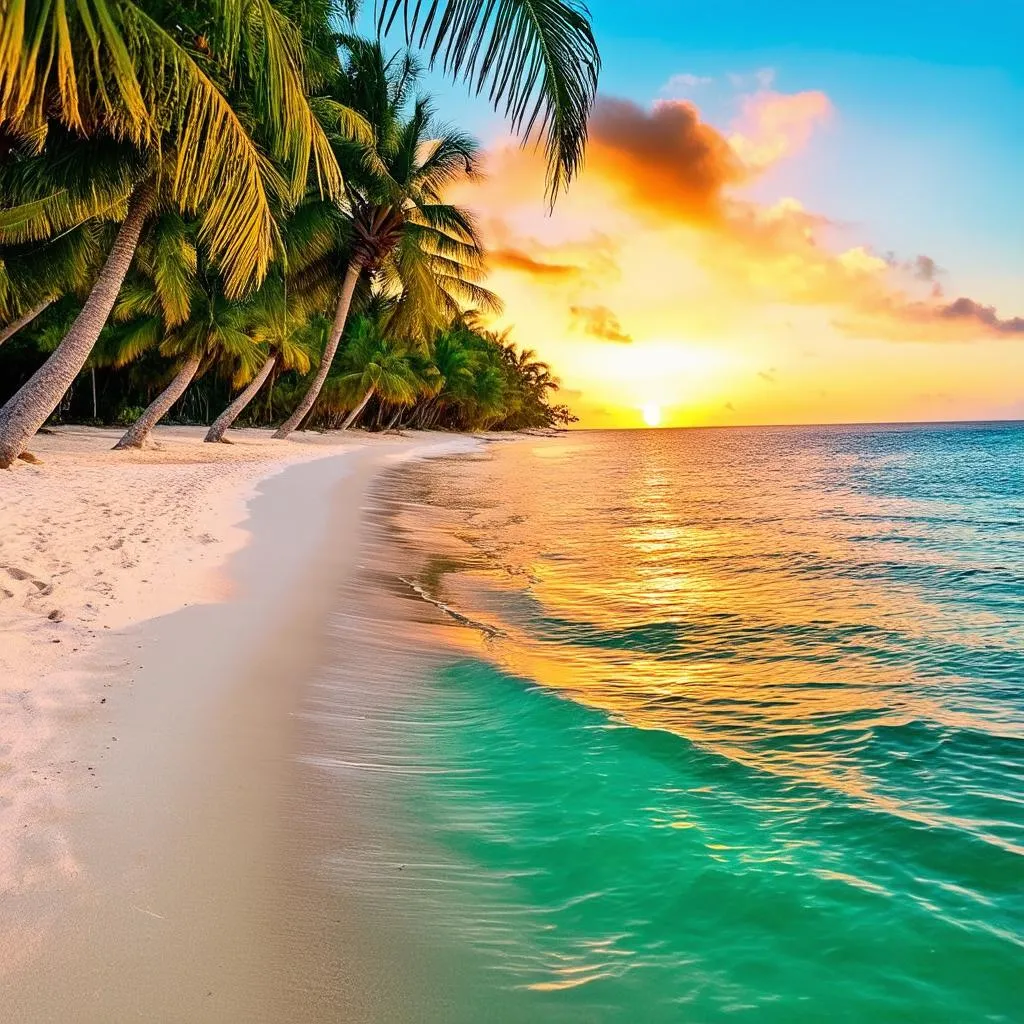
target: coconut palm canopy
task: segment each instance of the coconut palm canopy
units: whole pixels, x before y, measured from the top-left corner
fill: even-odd
[[[229,398],[232,385],[255,389],[233,415],[240,415],[264,385],[272,389],[261,409],[291,414],[282,433],[308,417],[334,362],[351,305],[362,305],[371,288],[396,300],[386,325],[398,346],[423,359],[432,340],[471,308],[495,310],[498,300],[483,287],[484,255],[470,214],[446,202],[445,190],[457,177],[476,174],[474,140],[439,120],[429,97],[414,95],[419,67],[410,53],[389,57],[378,43],[345,35],[334,5],[316,0],[185,0],[87,0],[71,5],[25,0],[0,7],[0,342],[8,369],[0,379],[0,466],[10,465],[46,418],[73,410],[75,379],[86,369],[99,385],[93,413],[125,417],[101,398],[105,388],[128,410],[168,372],[167,359],[185,360],[175,379],[212,391],[203,406]],[[544,133],[552,196],[579,166],[599,63],[587,19],[574,0],[548,0],[541,4],[504,1],[494,6],[381,4],[380,31],[403,28],[427,60],[484,92],[526,138]],[[281,329],[259,326],[248,303],[269,275],[281,288]],[[236,371],[211,375],[231,323]],[[196,406],[183,387],[174,403]]]
[[[324,357],[306,392],[275,436],[283,439],[308,416],[325,383],[359,285],[378,287],[399,300],[390,323],[398,334],[423,341],[469,303],[496,311],[498,299],[479,283],[484,271],[484,251],[471,213],[445,201],[444,190],[454,182],[476,175],[476,142],[466,134],[438,121],[427,98],[413,96],[420,69],[408,53],[388,58],[379,44],[353,37],[342,38],[344,76],[337,80],[336,100],[365,119],[372,131],[373,144],[342,136],[335,139],[335,154],[346,175],[346,209],[340,218],[322,202],[315,205],[316,213],[304,221],[308,249],[315,249],[314,239],[325,238],[324,255],[318,272],[342,279]],[[318,269],[311,265],[304,279],[314,280]]]

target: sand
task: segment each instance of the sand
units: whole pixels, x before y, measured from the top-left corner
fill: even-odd
[[[151,450],[111,453],[116,431],[64,428],[33,443],[42,466],[21,465],[0,477],[0,896],[5,916],[0,938],[0,994],[19,1020],[257,1020],[267,995],[258,981],[268,973],[260,943],[246,940],[263,925],[253,893],[269,883],[276,794],[288,748],[288,722],[301,685],[320,657],[320,629],[338,579],[353,568],[359,513],[370,480],[398,460],[468,450],[475,441],[449,436],[296,435],[295,441],[275,442],[263,431],[236,431],[233,446],[203,445],[199,429],[163,428]]]

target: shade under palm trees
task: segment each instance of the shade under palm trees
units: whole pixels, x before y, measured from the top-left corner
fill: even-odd
[[[197,374],[215,365],[228,369],[237,386],[251,380],[266,359],[266,351],[246,332],[248,311],[245,304],[231,301],[225,294],[219,277],[208,268],[202,268],[176,288],[170,302],[157,285],[143,279],[133,282],[121,295],[114,317],[126,321],[124,329],[114,333],[111,343],[114,365],[124,365],[152,348],[173,360],[174,370],[171,380],[130,427],[116,445],[117,449],[144,447],[155,426],[182,396]]]
[[[295,371],[304,376],[311,369],[311,353],[323,340],[326,324],[319,318],[310,319],[306,306],[307,298],[300,293],[288,293],[286,279],[281,275],[267,280],[258,292],[247,302],[244,323],[245,332],[266,351],[266,358],[257,372],[212,424],[204,439],[211,443],[225,441],[226,432],[255,398],[275,371]]]

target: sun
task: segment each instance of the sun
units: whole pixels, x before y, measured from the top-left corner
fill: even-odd
[[[647,403],[641,409],[641,413],[645,424],[649,427],[656,427],[660,425],[662,416],[662,411],[660,406],[654,403]]]

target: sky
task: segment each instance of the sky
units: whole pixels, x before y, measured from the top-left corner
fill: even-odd
[[[1018,1],[864,0],[855,4],[721,0],[714,5],[665,0],[594,0],[590,9],[604,64],[585,168],[551,213],[544,202],[544,160],[510,138],[502,120],[460,86],[430,79],[444,116],[473,130],[484,144],[486,179],[459,189],[454,198],[476,210],[491,254],[490,285],[506,302],[498,324],[552,365],[582,426],[617,427],[1024,418],[1024,5]]]

